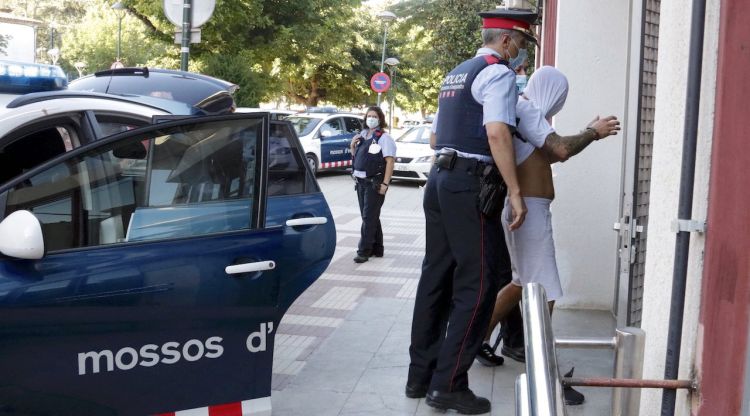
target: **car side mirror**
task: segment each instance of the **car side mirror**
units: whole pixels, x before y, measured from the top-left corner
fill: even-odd
[[[12,213],[5,218],[0,224],[0,253],[12,257],[22,259],[41,259],[44,255],[44,244],[42,231],[40,222],[30,211],[20,210]]]
[[[334,132],[330,130],[321,130],[320,134],[322,138],[328,138],[333,136],[334,134]]]

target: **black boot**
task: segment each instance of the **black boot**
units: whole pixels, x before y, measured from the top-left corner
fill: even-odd
[[[565,386],[563,389],[563,393],[566,405],[571,406],[579,405],[583,404],[585,400],[585,396],[581,393],[569,386]],[[565,378],[569,378],[573,377],[574,367],[567,373],[563,375]]]

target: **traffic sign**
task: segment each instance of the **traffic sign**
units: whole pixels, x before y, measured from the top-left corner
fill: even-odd
[[[382,72],[378,72],[371,77],[370,84],[372,90],[378,93],[382,93],[387,92],[391,84],[391,81],[389,77],[386,73]]]
[[[215,0],[192,0],[192,9],[191,28],[194,29],[199,27],[206,23],[212,15],[215,7]],[[182,27],[184,0],[163,0],[163,8],[166,16],[170,22],[179,27]]]

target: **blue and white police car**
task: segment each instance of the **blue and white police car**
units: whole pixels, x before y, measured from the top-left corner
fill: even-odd
[[[339,113],[335,111],[318,111],[314,110],[287,117],[286,120],[291,122],[305,151],[306,160],[311,170],[315,173],[320,170],[345,168],[352,166],[352,156],[350,152],[350,144],[353,137],[363,129],[362,117],[353,114]]]
[[[202,115],[195,105],[160,99],[66,90],[63,72],[51,66],[0,62],[0,95],[0,372],[4,377],[0,400],[6,414],[103,415],[188,414],[269,415],[271,410],[271,380],[274,337],[283,313],[299,295],[323,273],[333,256],[336,238],[330,210],[305,160],[305,154],[289,122],[271,122],[267,113]]]

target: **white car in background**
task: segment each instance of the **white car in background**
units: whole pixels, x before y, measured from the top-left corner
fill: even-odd
[[[397,147],[394,170],[392,177],[394,179],[425,183],[433,162],[434,150],[430,148],[429,140],[431,132],[431,125],[424,124],[419,126],[413,127],[396,139],[396,145]]]

